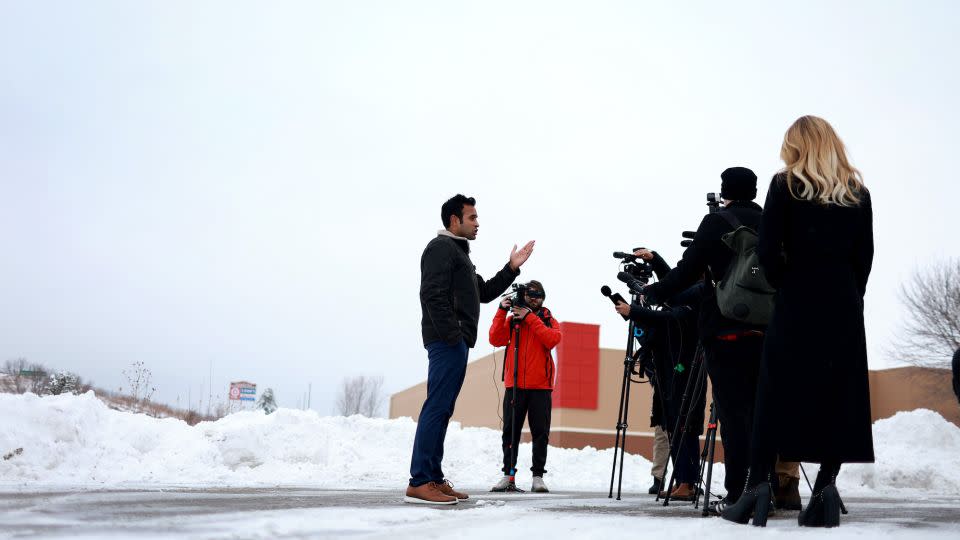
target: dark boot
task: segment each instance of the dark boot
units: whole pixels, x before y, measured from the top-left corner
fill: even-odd
[[[798,525],[802,527],[824,527],[824,509],[822,492],[812,496],[808,502],[807,507],[801,510],[798,515]]]
[[[824,510],[824,527],[835,527],[840,525],[840,497],[837,489],[834,484],[830,484],[822,491],[822,495]]]
[[[787,475],[781,475],[778,475],[779,482],[774,491],[775,503],[775,508],[779,509],[794,510],[802,510],[802,502],[799,493],[799,478],[793,478]]]
[[[745,524],[753,517],[753,525],[765,528],[771,503],[771,490],[768,482],[763,482],[745,490],[736,503],[725,508],[721,513],[721,518],[738,523]]]
[[[648,490],[648,494],[655,495],[662,489],[662,483],[660,479],[654,476],[653,483]]]

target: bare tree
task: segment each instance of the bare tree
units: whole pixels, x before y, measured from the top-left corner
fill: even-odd
[[[6,374],[4,387],[0,390],[20,394],[30,392],[40,395],[46,393],[47,382],[49,375],[49,370],[41,364],[31,363],[24,358],[6,361],[1,371]]]
[[[22,373],[28,370],[28,361],[24,358],[18,358],[13,360],[7,360],[4,364],[2,372],[7,375],[4,379],[6,386],[3,391],[19,394],[27,392],[28,380]]]
[[[960,347],[960,260],[949,259],[945,262],[936,262],[927,267],[915,271],[908,282],[901,286],[901,299],[906,319],[899,337],[889,350],[889,354],[910,364],[922,367],[950,368],[952,354]]]
[[[131,397],[136,408],[140,410],[145,402],[149,401],[156,389],[155,387],[151,386],[152,373],[150,369],[146,368],[144,362],[140,361],[132,362],[130,370],[121,370],[127,382],[126,392]],[[124,394],[124,388],[120,387],[119,392]]]
[[[359,414],[369,417],[376,417],[380,412],[384,403],[383,384],[383,377],[358,376],[344,379],[341,385],[336,402],[336,408],[338,413],[344,416]]]

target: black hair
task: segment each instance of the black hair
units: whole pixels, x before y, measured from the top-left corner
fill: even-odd
[[[448,228],[450,225],[450,216],[455,215],[462,221],[463,219],[463,207],[466,205],[475,206],[476,202],[473,197],[467,197],[461,194],[457,194],[442,204],[441,211],[441,217],[444,228]]]
[[[530,280],[526,285],[528,288],[536,290],[540,292],[545,299],[545,294],[543,286],[539,281],[535,280]]]

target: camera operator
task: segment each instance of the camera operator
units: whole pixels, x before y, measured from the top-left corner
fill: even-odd
[[[764,327],[750,325],[723,317],[717,304],[714,282],[722,278],[735,253],[723,243],[721,237],[734,229],[731,220],[758,231],[763,209],[753,201],[757,193],[756,176],[749,168],[735,167],[723,170],[721,196],[725,207],[718,212],[706,214],[696,232],[692,244],[687,248],[677,266],[658,282],[644,288],[644,295],[649,303],[661,303],[691,286],[707,273],[699,317],[699,333],[719,418],[726,468],[725,486],[728,493],[722,504],[734,503],[740,496],[745,484],[749,461],[749,443],[760,362],[762,352]]]
[[[698,283],[665,302],[660,310],[619,302],[615,308],[620,315],[628,316],[650,336],[647,345],[652,353],[654,392],[651,419],[651,427],[661,426],[669,433],[676,455],[674,463],[678,483],[670,497],[675,500],[694,500],[698,473],[699,436],[704,424],[705,387],[695,396],[689,396],[691,403],[686,431],[675,433],[689,376],[695,376],[690,367],[696,354],[698,340],[697,329],[698,312],[702,294],[702,284]],[[665,277],[671,269],[658,253],[641,248],[635,251],[635,255],[650,263],[659,279]],[[666,480],[661,469],[659,481],[666,489]]]
[[[504,395],[502,444],[503,452],[503,477],[490,491],[501,492],[511,488],[511,470],[516,468],[516,453],[524,420],[528,421],[532,439],[532,492],[549,492],[543,480],[547,455],[552,408],[552,392],[555,376],[555,369],[551,351],[561,340],[560,324],[553,318],[550,310],[543,306],[545,295],[542,284],[534,280],[522,287],[524,305],[512,305],[511,298],[505,298],[494,316],[489,332],[489,342],[495,347],[506,346],[502,376],[507,390]],[[512,324],[518,324],[520,329],[519,343],[513,343],[514,336]],[[517,361],[516,377],[514,373],[515,354]],[[516,391],[512,390],[515,378],[517,382]]]

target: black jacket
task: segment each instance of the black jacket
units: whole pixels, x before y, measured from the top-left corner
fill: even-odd
[[[732,231],[732,227],[722,216],[712,213],[704,216],[696,232],[693,242],[685,251],[681,260],[676,267],[658,282],[645,288],[645,295],[650,303],[660,303],[681,292],[697,282],[705,272],[709,270],[708,285],[705,289],[700,311],[699,330],[702,339],[711,338],[720,334],[763,328],[749,325],[722,316],[718,307],[714,288],[709,279],[719,281],[724,275],[733,258],[734,252],[722,242],[721,236]],[[729,212],[736,216],[742,225],[759,230],[762,208],[752,201],[731,201],[721,212]]]
[[[462,338],[471,349],[476,343],[481,302],[488,303],[503,293],[519,274],[519,270],[513,272],[508,263],[488,282],[478,275],[469,255],[469,240],[449,235],[443,230],[439,235],[428,243],[421,257],[421,277],[420,298],[422,310],[422,334],[424,345],[441,340],[451,345],[457,344]]]
[[[952,368],[953,376],[952,380],[954,392],[960,402],[960,348],[955,353],[952,360]]]
[[[649,333],[648,345],[651,349],[652,358],[658,383],[654,387],[654,400],[651,412],[651,427],[661,426],[672,433],[681,410],[682,398],[689,378],[692,374],[691,366],[698,348],[697,327],[698,311],[703,287],[698,285],[689,289],[690,293],[686,295],[692,305],[665,306],[661,311],[635,305],[631,305],[630,318]],[[690,407],[689,432],[701,433],[704,422],[704,410],[706,386],[704,385],[696,396],[689,397],[696,402]]]

